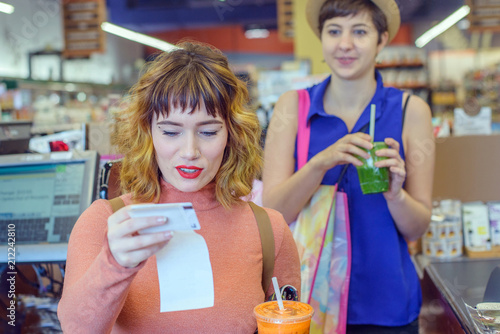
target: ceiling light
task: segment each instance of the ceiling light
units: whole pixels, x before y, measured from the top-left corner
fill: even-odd
[[[420,48],[421,48],[431,41],[433,39],[451,27],[470,13],[470,6],[464,5],[445,19],[427,31],[423,34],[415,41],[415,45]]]
[[[245,37],[248,39],[261,39],[269,37],[269,30],[265,29],[250,29],[245,31]]]
[[[151,37],[147,35],[143,34],[121,27],[108,22],[103,22],[101,25],[101,29],[107,32],[121,37],[127,39],[146,45],[165,51],[171,51],[178,48],[172,44],[171,44],[159,39]]]
[[[0,12],[6,13],[8,14],[12,14],[14,11],[14,6],[1,2],[0,3]]]

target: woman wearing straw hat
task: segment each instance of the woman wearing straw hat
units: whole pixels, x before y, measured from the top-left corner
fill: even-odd
[[[347,315],[347,333],[380,333],[417,333],[421,298],[419,280],[408,252],[406,240],[418,240],[430,223],[434,151],[430,107],[421,99],[414,95],[407,101],[408,94],[395,88],[384,87],[380,73],[375,68],[377,54],[393,39],[399,28],[401,18],[395,0],[308,0],[306,14],[310,27],[321,41],[324,59],[331,70],[331,75],[321,83],[307,89],[310,101],[307,121],[310,131],[307,162],[299,171],[297,167],[298,91],[290,91],[282,95],[276,105],[267,133],[265,153],[263,204],[282,212],[288,223],[294,221],[321,185],[336,185],[344,165],[348,165],[338,188],[347,193],[351,240],[351,266]],[[375,166],[389,168],[389,190],[383,193],[363,195],[360,189],[356,167],[362,164],[355,156],[369,157],[363,149],[372,149],[372,141],[384,141],[389,148],[377,151],[377,155],[388,157]],[[376,130],[374,139],[362,130],[369,122],[371,105],[375,105]]]

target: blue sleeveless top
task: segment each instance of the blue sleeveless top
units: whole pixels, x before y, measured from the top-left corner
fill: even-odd
[[[382,194],[362,195],[356,168],[350,164],[338,188],[347,193],[351,228],[352,260],[348,307],[348,324],[366,324],[386,326],[402,326],[410,323],[418,317],[421,304],[421,293],[419,280],[409,254],[406,241],[396,228],[385,199]],[[402,105],[403,91],[394,88],[384,87],[380,73],[376,70],[377,89],[372,99],[355,124],[352,133],[359,132],[370,120],[370,104],[376,104],[375,141],[384,141],[388,136],[400,142],[400,155],[404,160],[404,150],[402,140]],[[318,153],[349,133],[345,122],[336,116],[327,114],[323,107],[323,97],[331,78],[329,77],[321,83],[308,88],[311,103],[308,115],[311,131],[308,160]],[[337,183],[340,173],[345,165],[339,165],[327,172],[321,184],[332,185]],[[298,153],[295,148],[295,158]]]

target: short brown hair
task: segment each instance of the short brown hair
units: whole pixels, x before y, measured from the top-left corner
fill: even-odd
[[[115,118],[115,130],[112,136],[113,143],[124,156],[122,164],[121,179],[122,190],[132,193],[133,201],[144,202],[158,202],[160,195],[160,171],[156,160],[151,131],[153,114],[168,116],[171,108],[179,107],[186,112],[190,113],[197,109],[203,100],[209,115],[219,115],[225,122],[228,129],[228,141],[220,168],[215,178],[216,186],[216,198],[226,208],[251,192],[253,180],[259,176],[262,164],[262,149],[260,145],[261,128],[256,114],[248,109],[249,94],[245,83],[238,79],[230,69],[227,59],[219,50],[210,46],[192,42],[183,42],[177,45],[178,49],[173,51],[160,53],[154,60],[146,64],[144,73],[136,84],[131,88],[129,97],[126,102],[127,106]]]
[[[327,0],[322,6],[320,12],[318,25],[320,33],[321,33],[326,20],[336,17],[345,17],[357,14],[366,10],[369,13],[378,32],[378,43],[381,43],[381,35],[388,30],[388,25],[386,16],[372,1],[366,0]]]

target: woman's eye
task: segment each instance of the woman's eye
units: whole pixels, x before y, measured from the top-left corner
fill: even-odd
[[[359,35],[365,35],[367,33],[366,30],[360,29],[358,29],[354,31],[354,34]]]
[[[200,131],[200,134],[207,137],[215,136],[216,135],[218,131]]]
[[[175,136],[179,134],[179,132],[171,131],[167,131],[163,130],[162,132],[164,136],[165,135],[171,137]]]
[[[328,34],[333,35],[338,35],[340,34],[340,30],[336,29],[329,29],[328,32]]]

